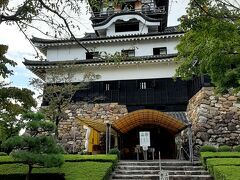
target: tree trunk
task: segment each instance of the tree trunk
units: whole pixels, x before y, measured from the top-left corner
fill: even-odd
[[[32,165],[29,165],[29,168],[28,173],[26,177],[26,180],[30,180],[30,176],[33,168]]]
[[[58,137],[58,127],[60,119],[59,116],[57,116],[55,122],[56,127],[55,128],[55,138],[57,141]]]

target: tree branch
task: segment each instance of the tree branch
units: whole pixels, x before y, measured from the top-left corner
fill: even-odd
[[[81,44],[72,32],[66,19],[60,14],[56,11],[52,9],[43,2],[43,0],[38,0],[43,7],[51,12],[55,14],[61,19],[62,19],[71,36],[77,43],[79,45],[83,48],[89,53],[89,51],[85,46]]]
[[[7,16],[3,14],[0,15],[0,24],[5,21],[16,21],[14,22],[21,20],[23,20],[18,16],[21,16],[21,14],[26,6],[27,6],[28,2],[28,0],[26,0],[23,5],[18,8],[15,14],[8,16]]]
[[[16,23],[20,30],[24,35],[25,37],[30,43],[34,49],[37,55],[38,58],[39,56],[39,54],[36,48],[32,42],[28,37],[24,31],[23,31],[21,27],[18,23],[17,21]]]

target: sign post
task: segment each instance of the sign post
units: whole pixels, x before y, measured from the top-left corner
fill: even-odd
[[[148,131],[142,131],[140,132],[139,133],[140,145],[143,149],[144,160],[147,160],[147,151],[149,146],[150,148],[150,132]]]

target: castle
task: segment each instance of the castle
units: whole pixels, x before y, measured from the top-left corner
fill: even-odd
[[[100,9],[92,8],[92,22],[95,33],[89,33],[78,40],[85,48],[79,46],[73,39],[55,40],[36,38],[31,39],[34,45],[46,55],[47,61],[24,60],[25,66],[40,77],[47,81],[47,73],[46,69],[50,69],[62,62],[71,66],[82,67],[87,71],[100,75],[100,78],[90,82],[89,89],[75,92],[72,107],[66,110],[67,118],[59,123],[59,138],[67,150],[72,151],[73,146],[76,152],[86,149],[90,153],[97,153],[107,151],[111,148],[116,147],[121,151],[122,158],[129,159],[135,158],[136,149],[139,145],[139,132],[146,131],[150,132],[150,147],[156,151],[161,151],[162,158],[176,158],[178,153],[176,138],[187,132],[186,141],[188,145],[189,156],[192,157],[192,151],[205,144],[219,145],[223,144],[234,145],[240,144],[240,112],[237,100],[238,96],[230,94],[222,96],[216,96],[207,77],[196,77],[188,81],[173,78],[178,64],[173,60],[177,55],[176,45],[185,32],[178,31],[178,27],[167,27],[167,23],[169,0],[125,0],[123,1],[114,1],[106,6],[102,5]],[[103,52],[110,55],[117,54],[124,58],[120,61],[114,62],[114,60],[107,61],[100,57]],[[84,79],[77,70],[72,81],[78,83]],[[85,97],[104,97],[93,102],[86,102]],[[103,141],[100,137],[106,133],[107,135]]]

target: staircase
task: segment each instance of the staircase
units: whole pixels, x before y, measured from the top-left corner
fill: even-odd
[[[159,180],[159,162],[157,161],[120,161],[117,166],[115,170],[112,174],[110,179],[113,180],[127,179],[134,180],[144,179],[145,180]],[[161,169],[164,170],[168,171],[169,175],[169,180],[213,180],[213,179],[203,167],[202,167],[200,162],[196,162],[192,163],[188,161],[172,160],[162,160],[161,163]]]

